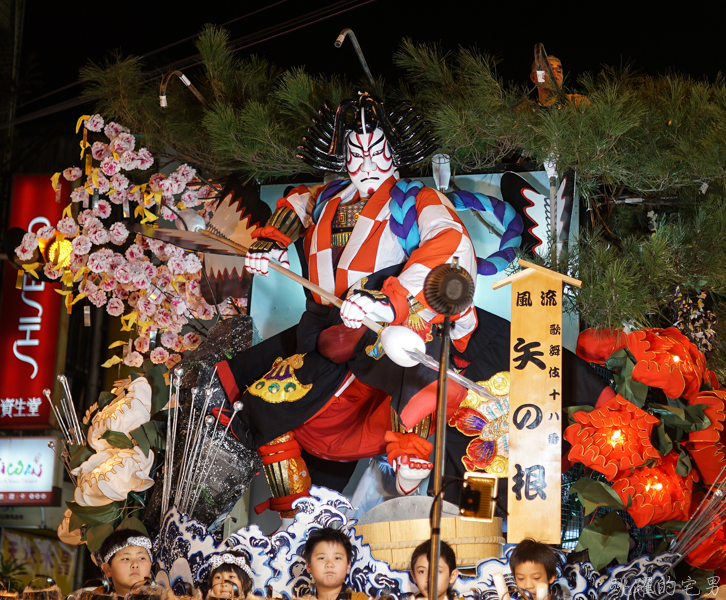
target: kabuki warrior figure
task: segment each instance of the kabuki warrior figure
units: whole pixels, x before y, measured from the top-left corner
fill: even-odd
[[[382,324],[403,325],[420,336],[429,355],[439,356],[441,340],[436,326],[444,320],[424,299],[424,281],[432,268],[456,260],[474,279],[498,260],[494,273],[515,258],[511,246],[478,263],[473,244],[450,199],[420,182],[399,179],[398,168],[414,165],[430,156],[437,146],[425,121],[407,102],[391,110],[367,93],[354,100],[343,101],[335,112],[322,107],[298,150],[298,157],[316,169],[336,173],[347,170],[348,178],[313,187],[299,186],[278,201],[276,210],[266,225],[252,233],[256,239],[245,258],[248,272],[267,277],[270,259],[288,267],[288,247],[302,237],[308,279],[344,301],[340,310],[312,292],[307,298],[306,309],[298,325],[218,364],[218,372],[231,404],[240,399],[244,409],[233,414],[224,410],[217,416],[224,424],[232,417],[231,430],[246,446],[259,450],[273,497],[257,510],[271,509],[292,517],[291,502],[306,494],[311,482],[342,490],[345,480],[337,487],[324,478],[331,465],[355,464],[358,459],[386,454],[397,473],[396,488],[402,494],[413,492],[431,469],[429,436],[437,395],[437,372],[424,366],[402,367],[392,361],[383,350],[379,335],[361,325],[364,316]],[[509,322],[472,306],[451,317],[452,356],[458,368],[471,364],[476,381],[487,379],[509,367]],[[499,247],[520,245],[521,220],[507,204],[492,198],[495,208],[511,222]],[[467,389],[450,380],[447,401],[449,419],[467,395]],[[480,320],[486,321],[482,334],[475,335]]]

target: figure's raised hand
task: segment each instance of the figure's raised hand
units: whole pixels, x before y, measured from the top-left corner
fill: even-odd
[[[390,302],[389,298],[380,292],[362,289],[357,291],[344,301],[341,307],[341,317],[344,324],[348,327],[356,329],[361,326],[363,318],[367,317],[375,321],[389,323],[395,319],[395,312]]]
[[[269,271],[269,261],[274,260],[279,263],[285,268],[289,268],[289,259],[287,250],[273,247],[271,249],[269,241],[260,239],[251,245],[245,257],[245,269],[251,274],[256,275],[267,276]]]

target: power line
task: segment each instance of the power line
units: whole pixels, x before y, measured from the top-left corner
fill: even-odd
[[[278,29],[299,23],[303,19],[312,15],[317,15],[338,7],[350,4],[353,0],[343,0],[337,3],[288,21],[282,24],[268,28],[260,32],[239,38],[232,43],[243,43],[248,40],[254,40],[244,45],[233,48],[238,51],[286,34],[371,3],[377,0],[367,0],[353,6],[349,6],[331,14],[327,14],[313,21],[307,22],[292,28],[274,33],[265,38],[258,40],[253,39],[260,34],[274,32]],[[90,96],[84,96],[65,101],[4,123],[0,124],[0,130],[31,121],[91,102],[95,98]],[[199,58],[201,54],[197,54],[190,57],[169,64],[158,71],[192,67],[202,64],[198,61],[188,65],[188,61],[193,61]],[[61,89],[67,89],[81,82],[70,84]],[[192,36],[173,45],[180,43],[197,36]],[[149,79],[154,79],[162,75],[158,74]],[[245,15],[234,20],[243,18],[250,15]],[[281,0],[278,4],[287,0]]]

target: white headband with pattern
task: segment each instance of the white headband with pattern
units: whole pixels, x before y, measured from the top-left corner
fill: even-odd
[[[239,567],[253,580],[253,575],[252,571],[246,562],[244,558],[228,553],[216,554],[209,559],[209,562],[212,572],[223,564],[232,564]]]
[[[130,537],[123,543],[113,546],[104,557],[104,563],[109,563],[112,557],[119,551],[130,546],[139,546],[145,548],[151,556],[152,544],[149,538],[144,536],[133,536],[135,537]]]

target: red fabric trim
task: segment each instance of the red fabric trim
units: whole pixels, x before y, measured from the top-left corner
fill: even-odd
[[[275,454],[261,455],[262,457],[263,464],[266,465],[272,464],[299,457],[301,456],[301,452],[299,446],[298,448],[281,452]]]
[[[254,230],[250,235],[254,239],[262,237],[267,239],[274,240],[283,244],[285,244],[286,247],[290,245],[292,241],[291,238],[281,232],[273,226],[266,226]]]
[[[302,185],[294,188],[288,195],[281,198],[277,201],[276,205],[276,209],[285,208],[289,208],[295,211],[295,207],[292,206],[288,200],[288,196],[295,194],[304,194],[310,192],[310,191],[306,186]]]
[[[304,497],[309,496],[309,489],[302,492],[285,496],[278,498],[270,498],[264,502],[259,504],[254,507],[255,512],[259,515],[266,510],[271,510],[281,512],[292,510],[292,505],[295,500]]]
[[[390,302],[394,309],[396,315],[392,325],[400,325],[409,318],[409,306],[407,298],[409,293],[407,289],[401,285],[396,277],[389,277],[385,282],[381,290],[390,300]]]
[[[227,361],[222,361],[215,364],[217,370],[217,374],[224,389],[227,395],[228,401],[232,404],[241,398],[241,394],[233,375],[230,367]]]

